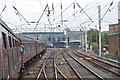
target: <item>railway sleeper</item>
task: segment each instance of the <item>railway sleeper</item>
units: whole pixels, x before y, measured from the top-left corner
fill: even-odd
[[[24,72],[34,64],[36,60],[37,62],[38,59],[36,58],[40,58],[44,55],[45,51],[46,50],[43,51],[30,59],[22,65],[19,73],[19,77],[18,78],[20,79]]]

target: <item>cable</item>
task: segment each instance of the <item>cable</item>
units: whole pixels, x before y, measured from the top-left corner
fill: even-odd
[[[108,6],[109,5],[108,9],[107,10],[101,19],[101,22],[105,16],[110,9],[110,8],[112,5],[114,0],[113,1],[106,5],[100,10],[102,10]],[[98,13],[97,11],[97,13],[92,16],[94,16]],[[97,22],[96,26],[98,24]]]
[[[1,19],[2,17],[2,13],[5,11],[6,7],[6,0],[5,0],[5,5],[0,14]],[[4,5],[4,4],[0,3],[3,5]]]
[[[88,11],[95,7],[95,6],[103,1],[104,0],[100,0],[102,1],[98,2],[91,7],[87,9],[88,5],[88,4],[87,2],[86,6],[84,6],[83,10],[84,8],[84,11]],[[78,18],[80,18],[78,16],[72,21],[74,21]],[[95,2],[94,0],[93,2],[89,4],[89,6]],[[89,21],[88,20],[88,19],[84,22],[91,22]],[[79,10],[75,13],[75,14],[79,12]],[[81,10],[80,12],[82,12]],[[85,9],[86,9],[87,10],[85,10]],[[96,12],[96,14],[97,14],[97,13]]]
[[[29,26],[30,25],[28,21],[24,18],[22,14],[20,14],[20,13],[14,5],[13,6],[14,10],[18,12],[16,13],[19,14],[26,22],[26,24],[27,22]]]
[[[113,1],[115,0],[113,0],[108,8],[101,19],[102,21],[103,19],[107,13],[110,9],[110,8],[113,4]]]
[[[3,16],[1,16],[4,11],[5,11],[6,7],[6,4],[0,14],[1,18]]]
[[[81,10],[82,11],[83,11],[88,18],[89,18],[92,23],[93,23],[93,21],[88,15],[81,7],[78,3],[76,3]]]
[[[102,10],[107,7],[110,3],[108,3],[108,4],[104,6],[101,10]],[[91,16],[93,17],[98,14],[98,10],[96,13]]]
[[[88,5],[89,2],[83,7],[84,11],[89,11],[90,10],[95,7],[95,6],[103,1],[104,0],[102,0],[99,2],[98,2],[94,5],[87,9],[87,7],[95,2],[97,0],[94,1]],[[79,10],[76,12],[77,14],[79,11]],[[85,9],[86,9],[87,10],[85,10]],[[80,11],[80,12],[81,12],[82,11]]]
[[[106,5],[105,5],[106,6],[102,8],[101,10],[105,8],[107,7],[107,5],[110,5],[110,3]],[[93,6],[95,6],[100,3],[102,2],[98,2],[98,3]],[[89,21],[85,21],[84,23],[91,22]],[[96,15],[98,12],[95,14]],[[90,25],[89,23],[88,26]],[[91,8],[93,8],[92,6]],[[76,18],[78,18],[77,16]],[[101,1],[102,1],[103,0],[101,0]],[[90,8],[89,9],[90,11]],[[113,9],[113,8],[112,7],[112,9]],[[88,19],[87,18],[87,20],[88,20]],[[74,19],[74,21],[75,21],[75,20]]]
[[[38,25],[38,24],[40,21],[45,11],[48,6],[48,4],[47,4],[44,10],[43,11],[43,12],[40,17],[38,21],[37,22],[37,23],[34,29],[35,31],[35,29]]]
[[[73,6],[72,5],[76,0],[75,1],[71,3],[68,7],[67,7],[61,12],[64,13],[69,7]],[[59,14],[51,23],[57,19],[61,14]]]
[[[54,17],[55,10],[61,3],[61,2],[56,6],[54,8],[53,2],[52,5],[52,10],[50,11],[53,11],[53,17]],[[48,19],[49,24],[52,25],[49,19],[48,14],[46,14]],[[39,1],[42,8],[43,8],[41,3],[40,0]],[[56,0],[54,0],[54,1],[55,1]],[[53,20],[54,20],[55,19],[53,19]]]
[[[104,0],[100,0],[102,1],[98,2],[94,5],[87,9],[87,11],[88,11],[93,8],[97,5],[103,1]],[[85,9],[85,11],[86,11],[86,10]]]
[[[110,3],[108,3],[108,4],[104,6],[101,10],[105,9],[109,4],[110,6]],[[91,17],[95,17],[96,14],[97,16],[98,12],[98,10],[96,13],[91,16]]]
[[[48,13],[45,13],[47,18],[50,25],[52,25],[49,18],[50,13],[49,6],[49,4],[48,7],[48,11],[47,9]],[[41,4],[40,0],[39,1],[42,8],[43,8],[42,4]],[[48,4],[48,1],[46,0],[47,4]],[[52,7],[53,7],[53,6],[52,5]],[[53,11],[53,10],[52,9],[52,11]]]

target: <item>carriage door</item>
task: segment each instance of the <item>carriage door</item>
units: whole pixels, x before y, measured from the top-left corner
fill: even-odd
[[[1,47],[2,49],[1,43],[0,44],[0,80],[2,80],[2,67],[3,69],[2,64],[3,64],[2,62],[3,58],[2,55],[2,51]],[[0,32],[0,42],[1,42],[2,42],[1,38],[2,40],[1,36],[2,38],[1,34]]]
[[[4,68],[4,74],[3,72],[4,78],[9,78],[9,74],[8,63],[8,56],[7,43],[7,37],[5,33],[3,31],[2,33],[3,45],[3,54],[4,66],[3,64]]]

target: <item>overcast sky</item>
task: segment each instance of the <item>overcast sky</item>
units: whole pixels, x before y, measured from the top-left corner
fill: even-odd
[[[0,18],[5,21],[8,25],[8,26],[14,30],[16,29],[18,31],[16,32],[23,31],[27,32],[32,31],[49,31],[54,28],[55,31],[59,31],[64,29],[67,27],[68,27],[72,30],[78,30],[82,27],[80,26],[87,27],[87,30],[91,28],[97,28],[98,30],[98,5],[101,5],[101,17],[103,17],[102,22],[102,31],[108,31],[109,29],[108,25],[117,23],[118,19],[118,2],[119,0],[0,0]],[[60,9],[61,4],[62,2],[62,19],[65,20],[67,21],[62,23],[61,22],[61,7]],[[28,23],[30,24],[29,26],[27,22],[38,22],[39,18],[40,20],[37,26],[36,27],[36,23]],[[48,7],[49,7],[50,12],[49,16],[47,16],[48,14]],[[43,11],[48,3],[48,6],[44,12],[43,14]],[[73,1],[75,4],[75,10],[73,7]],[[106,16],[105,14],[104,18],[103,16],[107,10]],[[110,5],[112,1],[113,1],[113,3],[110,7]],[[14,6],[17,10],[17,11],[12,7]],[[81,11],[81,9],[82,7],[83,11]],[[53,6],[54,7],[52,9],[52,4]],[[53,13],[53,9],[54,8],[54,11]],[[57,26],[60,25],[60,27]],[[81,8],[78,7],[80,6]],[[109,7],[109,11],[108,9]],[[41,16],[41,20],[40,18]]]

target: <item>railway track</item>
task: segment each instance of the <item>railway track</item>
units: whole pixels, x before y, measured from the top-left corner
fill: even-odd
[[[39,74],[37,77],[37,80],[42,79],[40,78],[45,79],[49,80],[48,79],[56,80],[60,79],[67,80],[67,78],[56,65],[56,60],[55,62],[56,58],[55,60],[56,56],[55,58],[56,53],[55,52],[51,54],[50,55],[50,56],[46,58],[46,60],[43,65]],[[42,75],[42,76],[41,77],[41,75]]]
[[[45,70],[46,63],[49,57],[52,53],[49,53],[49,54],[45,59],[41,68],[39,71],[38,75],[37,76],[37,80],[39,80],[41,78],[46,78],[47,80],[47,76]]]
[[[19,77],[19,80],[28,79],[29,78],[34,80],[45,79],[47,80],[50,79],[54,80],[61,79],[67,80],[67,78],[60,70],[56,65],[55,56],[57,53],[56,54],[54,50],[50,51],[47,52],[45,57],[43,57],[45,58],[41,60],[41,59],[37,61],[37,62],[32,65],[31,66],[31,67],[24,71],[24,74],[23,72],[20,79]]]
[[[54,58],[54,62],[55,70],[55,78],[56,80],[59,79],[63,79],[68,80],[68,79],[58,67],[56,64],[56,62],[57,54]]]
[[[79,79],[82,80],[91,79],[89,78],[93,79],[100,80],[105,80],[103,78],[92,70],[91,69],[80,62],[74,57],[70,55],[66,50],[63,54],[64,58],[71,67],[72,69],[73,67],[73,69],[76,73],[77,74]]]
[[[81,80],[93,79],[98,80],[106,80],[108,79],[104,79],[104,77],[99,74],[102,74],[102,73],[98,74],[95,70],[94,70],[91,68],[97,67],[99,67],[94,64],[91,64],[92,63],[90,62],[95,62],[95,61],[92,61],[93,59],[92,57],[88,57],[86,54],[86,56],[81,54],[77,52],[72,52],[71,50],[65,49],[49,49],[51,50],[47,50],[45,56],[42,57],[45,57],[41,59],[37,58],[39,59],[38,62],[34,63],[34,65],[32,65],[29,69],[24,72],[22,78],[20,78],[20,80],[28,78],[32,78],[34,80],[34,79],[36,80],[43,79],[50,80],[48,79],[57,80],[61,79],[66,80],[74,80],[72,79]],[[102,65],[103,62],[98,61],[98,62],[96,60],[96,62]],[[80,60],[81,58],[85,60],[81,62]],[[90,65],[91,65],[95,67],[90,67]],[[84,64],[86,63],[89,64],[89,65]],[[91,58],[92,59],[87,59],[87,58]],[[109,68],[111,69],[110,66]],[[102,72],[104,73],[106,72]]]
[[[116,79],[117,78],[120,78],[120,68],[116,63],[116,66],[114,62],[114,64],[110,64],[110,62],[104,61],[100,59],[90,56],[83,54],[79,52],[72,52],[81,59],[83,59],[87,61],[91,64],[93,64],[93,66],[97,67],[106,72],[107,73],[111,74],[109,75],[114,75]]]
[[[115,61],[104,57],[97,57],[99,56],[94,54],[88,53],[87,53],[79,51],[75,51],[75,52],[85,54],[94,58],[96,58],[103,61],[108,63],[111,64],[115,65],[116,66],[120,66],[120,62]]]
[[[44,59],[43,57],[41,58],[37,58],[35,62],[31,65],[30,66],[30,67],[25,69],[23,73],[20,74],[19,79],[19,80],[28,79],[29,78],[36,79],[38,75],[39,74],[42,67],[47,58],[52,52],[49,48],[44,56]]]
[[[62,54],[64,52],[60,53],[60,54],[56,56],[56,63],[57,61],[56,65],[59,69],[66,77],[66,79],[71,80],[72,79],[76,79],[80,80],[81,79],[79,74],[77,72],[73,67],[72,65],[67,62],[65,58]]]

